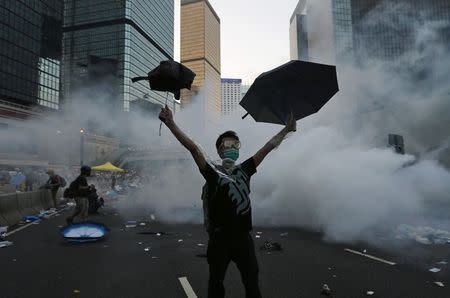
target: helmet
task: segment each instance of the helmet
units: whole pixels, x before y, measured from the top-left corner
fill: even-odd
[[[85,165],[81,167],[80,171],[82,175],[90,176],[91,172],[91,167]]]

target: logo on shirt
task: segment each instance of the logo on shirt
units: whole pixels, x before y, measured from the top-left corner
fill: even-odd
[[[247,175],[240,169],[237,169],[235,173],[228,175],[221,173],[219,175],[219,179],[218,184],[223,187],[224,186],[228,186],[228,195],[236,207],[236,211],[237,215],[242,215],[247,213],[250,209],[250,203],[249,196],[250,192],[249,187],[247,183],[248,179]]]

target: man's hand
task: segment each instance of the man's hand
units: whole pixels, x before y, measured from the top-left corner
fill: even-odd
[[[173,116],[172,112],[167,105],[163,108],[161,108],[161,111],[159,115],[159,119],[167,126],[172,123],[173,123]]]

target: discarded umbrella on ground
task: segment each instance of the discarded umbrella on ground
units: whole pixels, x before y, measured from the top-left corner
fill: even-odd
[[[267,241],[259,248],[262,250],[269,251],[267,252],[276,251],[281,251],[282,249],[281,244],[274,242]]]

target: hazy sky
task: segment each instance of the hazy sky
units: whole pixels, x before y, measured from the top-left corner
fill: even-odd
[[[289,20],[299,0],[209,0],[221,20],[221,77],[226,78],[241,78],[246,83],[250,83],[261,73],[289,61]],[[179,10],[180,0],[175,0],[176,13],[175,32],[175,59],[179,60]]]

